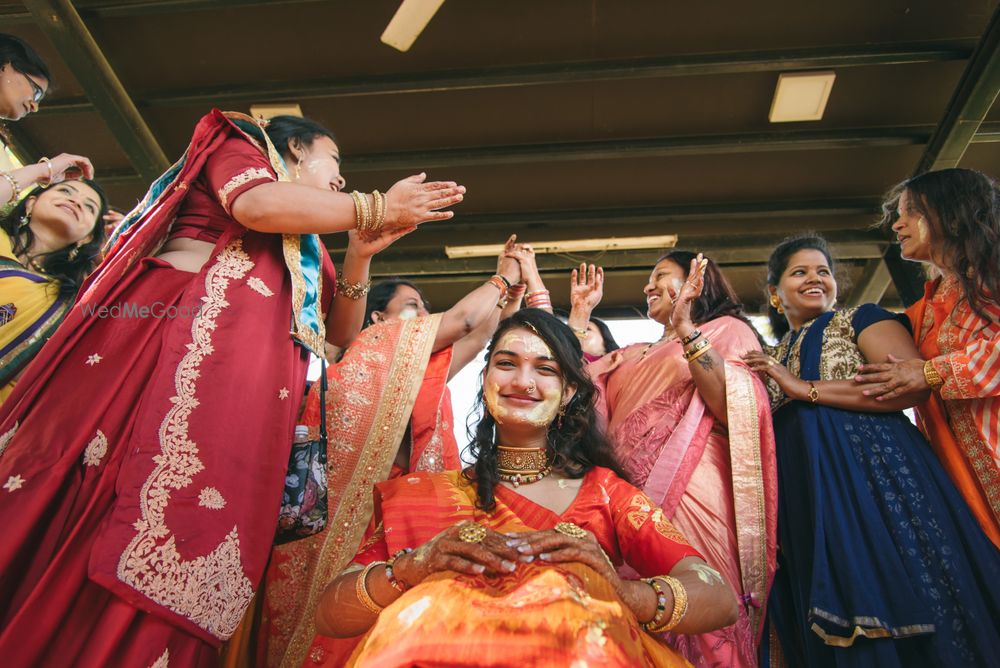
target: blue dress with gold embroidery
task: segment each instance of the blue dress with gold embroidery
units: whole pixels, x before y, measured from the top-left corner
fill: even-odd
[[[769,619],[790,666],[993,666],[1000,656],[1000,553],[987,539],[922,435],[902,412],[876,413],[852,411],[793,400],[774,410],[779,485],[778,568],[769,603]],[[782,339],[775,356],[803,380],[842,380],[852,378],[862,358],[856,338],[869,325],[898,316],[871,304],[823,315]]]

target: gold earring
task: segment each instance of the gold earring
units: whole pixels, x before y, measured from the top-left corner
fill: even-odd
[[[770,304],[779,314],[783,314],[784,310],[780,300],[776,294],[772,294],[770,298]]]
[[[295,179],[296,181],[300,180],[301,176],[300,167],[301,169],[301,159],[300,159],[296,162],[294,170],[295,174]]]

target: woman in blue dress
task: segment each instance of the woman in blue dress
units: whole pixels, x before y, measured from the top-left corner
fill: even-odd
[[[790,666],[992,666],[1000,654],[1000,553],[987,539],[921,434],[902,412],[924,397],[907,395],[888,402],[867,397],[854,378],[858,364],[871,360],[920,357],[909,333],[907,319],[870,304],[833,311],[837,293],[831,256],[824,240],[815,236],[786,239],[770,256],[768,276],[772,327],[780,340],[776,348],[744,355],[748,364],[765,376],[773,402],[779,485],[778,568],[768,605],[768,620]]]

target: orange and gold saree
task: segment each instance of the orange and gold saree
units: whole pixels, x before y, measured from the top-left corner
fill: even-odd
[[[424,665],[512,667],[533,666],[688,666],[687,662],[663,642],[643,631],[630,609],[618,597],[607,580],[581,564],[544,564],[520,564],[513,574],[498,577],[468,576],[445,571],[430,577],[383,610],[373,628],[361,638],[338,640],[316,635],[304,666],[401,666]],[[375,486],[375,513],[364,542],[351,568],[386,558],[402,548],[421,545],[454,524],[469,519],[501,532],[522,532],[549,529],[561,521],[572,522],[594,533],[615,564],[627,563],[642,575],[667,574],[681,558],[698,555],[647,496],[608,469],[596,468],[587,473],[575,500],[560,516],[505,487],[496,488],[496,509],[489,514],[477,508],[475,487],[458,472],[411,474]]]
[[[431,353],[441,315],[434,315],[412,320],[384,323],[364,329],[339,362],[329,368],[326,414],[329,431],[327,486],[328,528],[312,536],[274,547],[266,574],[256,643],[257,665],[271,667],[300,665],[314,634],[313,621],[316,601],[328,582],[337,576],[357,550],[371,516],[371,489],[375,483],[407,471],[393,464],[406,432],[410,433],[409,471],[440,471],[460,468],[458,448],[452,432],[450,396],[446,387],[453,348]],[[322,406],[317,382],[307,397],[300,423],[310,426],[310,439],[317,438]],[[240,665],[250,650],[242,650],[236,660],[227,658],[227,665]]]

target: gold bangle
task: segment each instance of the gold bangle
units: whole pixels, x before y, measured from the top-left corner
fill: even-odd
[[[934,366],[932,360],[926,360],[923,366],[923,374],[926,382],[931,389],[935,389],[944,384],[944,380]]]
[[[570,326],[571,330],[577,338],[581,340],[585,340],[588,334],[588,328],[577,328]]]
[[[54,179],[54,175],[50,159],[47,157],[43,157],[39,159],[38,164],[45,164],[47,168],[48,172],[48,180],[43,184],[39,184],[46,188],[51,185]]]
[[[384,224],[386,199],[384,194],[377,190],[372,191],[374,206],[374,218],[372,226],[372,231],[377,232],[381,230]]]
[[[711,345],[710,341],[706,338],[703,339],[694,344],[692,347],[684,351],[684,355],[685,359],[686,359]]]
[[[360,573],[356,582],[356,594],[359,601],[365,609],[377,615],[385,608],[377,604],[371,596],[367,587],[366,580],[369,573],[375,568],[379,566],[385,566],[387,562],[383,561],[374,561],[366,566]]]
[[[647,629],[652,633],[657,634],[672,630],[682,621],[686,613],[688,605],[688,596],[682,583],[677,578],[667,575],[665,576],[657,576],[652,580],[659,580],[668,585],[672,592],[674,600],[672,613],[666,623]]]
[[[16,203],[18,200],[21,192],[20,187],[15,177],[10,172],[0,172],[0,176],[8,180],[12,188],[12,192],[6,204]]]
[[[338,294],[355,301],[364,298],[369,292],[372,283],[370,278],[365,282],[351,283],[342,278],[336,279],[336,285],[338,289]]]
[[[702,356],[712,350],[713,346],[709,345],[700,349],[693,354],[689,355],[685,353],[685,358],[688,363],[690,363],[695,361]]]
[[[362,202],[362,194],[355,190],[350,193],[354,204],[356,220],[355,228],[359,231],[363,231],[364,227],[364,210]]]

